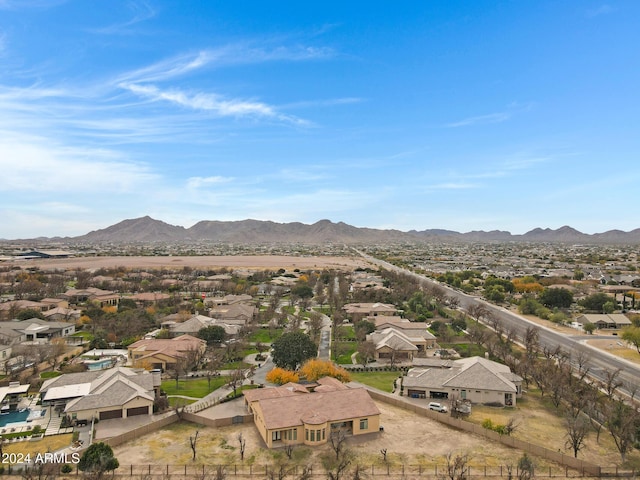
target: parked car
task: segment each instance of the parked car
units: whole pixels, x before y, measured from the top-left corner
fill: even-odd
[[[446,413],[448,410],[446,406],[440,403],[436,402],[431,402],[428,404],[428,408],[435,411],[439,412]]]

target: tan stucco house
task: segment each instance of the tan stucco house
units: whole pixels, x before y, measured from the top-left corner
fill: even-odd
[[[313,384],[304,385],[291,383],[275,388],[249,390],[244,392],[246,407],[254,415],[254,422],[258,432],[268,448],[275,448],[290,444],[302,444],[311,446],[327,444],[333,431],[341,430],[347,435],[356,436],[378,432],[380,427],[380,412],[365,388],[350,388],[331,378],[326,377]]]

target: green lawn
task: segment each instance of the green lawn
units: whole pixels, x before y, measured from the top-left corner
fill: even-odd
[[[357,342],[340,342],[339,340],[337,347],[337,351],[341,354],[337,357],[336,362],[338,364],[352,364],[351,355],[357,351]]]
[[[259,342],[264,344],[271,343],[281,336],[284,330],[283,328],[269,329],[271,328],[259,328],[254,332],[253,332],[249,338],[249,341],[255,343]]]
[[[61,372],[53,371],[48,371],[44,372],[41,372],[40,374],[40,378],[45,379],[47,379],[57,377],[61,375]]]
[[[393,389],[393,383],[401,374],[401,372],[390,372],[387,371],[383,372],[350,372],[352,380],[387,392],[391,393]]]
[[[166,380],[161,383],[161,388],[169,395],[182,395],[197,398],[202,398],[211,392],[225,385],[228,381],[228,377],[219,376],[211,378],[211,388],[209,388],[207,378],[198,378],[182,380],[179,380],[177,389],[175,379]]]
[[[78,331],[71,335],[73,337],[81,337],[85,339],[86,340],[90,341],[94,339],[94,335],[91,333],[87,331]]]

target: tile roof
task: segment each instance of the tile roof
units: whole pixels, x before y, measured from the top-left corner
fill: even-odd
[[[364,388],[348,388],[346,389],[323,393],[314,393],[307,395],[295,395],[284,398],[269,398],[258,401],[254,407],[264,421],[265,425],[268,430],[291,428],[302,425],[304,420],[308,420],[314,424],[318,424],[319,419],[330,422],[338,422],[350,419],[378,415],[380,411]]]

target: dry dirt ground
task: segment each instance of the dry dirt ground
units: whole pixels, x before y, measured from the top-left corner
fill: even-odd
[[[287,270],[300,269],[347,269],[352,270],[356,268],[370,266],[362,257],[320,256],[299,257],[295,256],[259,255],[254,256],[130,256],[116,257],[84,257],[61,259],[42,259],[14,262],[17,266],[30,267],[39,267],[44,270],[51,269],[77,269],[96,270],[102,268],[114,268],[119,267],[179,270],[185,267],[196,268],[219,268],[257,270],[271,269],[276,270],[283,268]]]
[[[436,421],[421,417],[399,408],[378,401],[378,406],[381,411],[384,433],[350,445],[359,460],[357,464],[384,467],[381,450],[387,449],[387,460],[393,465],[421,465],[426,468],[445,464],[444,456],[450,453],[468,455],[470,464],[476,468],[516,464],[523,452],[489,442],[481,437],[452,429]],[[179,423],[115,448],[114,452],[121,465],[175,465],[192,464],[192,454],[188,440],[199,430],[196,463],[208,465],[227,464],[241,464],[237,437],[240,432],[246,440],[245,465],[270,465],[283,455],[282,450],[267,450],[253,425],[249,424],[219,428],[200,427],[190,423]],[[300,465],[309,464],[320,465],[319,456],[330,451],[330,447],[296,447],[294,458]],[[548,469],[548,463],[536,458],[536,467]]]

